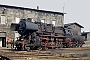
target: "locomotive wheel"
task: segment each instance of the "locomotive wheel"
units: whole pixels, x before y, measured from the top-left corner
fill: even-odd
[[[41,51],[42,49],[42,47],[38,47],[37,49]]]
[[[61,47],[58,48],[63,48],[63,44],[58,45]]]
[[[29,46],[25,44],[24,46],[24,50],[25,50],[29,51],[30,49],[30,47]]]
[[[25,50],[30,51],[30,48],[29,47]]]
[[[48,50],[48,48],[46,47],[42,47],[42,50]]]
[[[16,47],[16,50],[21,50],[22,49],[22,45],[20,44],[19,43]]]
[[[80,44],[79,47],[82,47],[82,44]]]
[[[17,49],[15,50],[21,50],[23,48],[21,47],[16,47]]]

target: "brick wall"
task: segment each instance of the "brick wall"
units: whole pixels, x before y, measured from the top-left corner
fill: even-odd
[[[3,7],[0,6],[0,16],[2,16],[3,15],[4,15],[6,20],[6,24],[0,24],[0,32],[6,32],[7,34],[7,36],[11,36],[13,39],[15,36],[15,32],[10,31],[10,26],[12,22],[15,22],[16,17],[22,19],[23,18],[28,19],[26,18],[31,18],[35,21],[41,21],[43,18],[45,21],[45,23],[50,23],[51,24],[54,19],[56,21],[55,25],[56,23],[56,26],[63,26],[64,20],[64,16],[60,14],[49,13],[47,12],[39,12],[31,10],[22,9],[18,8],[13,8],[5,7],[1,6]],[[1,21],[1,17],[0,18],[0,22]],[[4,9],[5,8],[7,9]]]

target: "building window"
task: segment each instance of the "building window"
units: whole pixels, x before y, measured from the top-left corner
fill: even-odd
[[[36,22],[33,20],[32,18],[32,22]]]
[[[45,23],[45,20],[41,20],[42,23]]]
[[[55,27],[55,22],[57,22],[53,20],[52,23]]]
[[[15,23],[19,23],[20,22],[20,18],[17,18],[16,16]]]
[[[5,16],[1,16],[1,24],[6,24],[6,21]]]
[[[2,47],[2,38],[0,38],[0,47]]]
[[[16,32],[15,35],[15,39],[16,41],[19,36],[20,36],[18,32]]]

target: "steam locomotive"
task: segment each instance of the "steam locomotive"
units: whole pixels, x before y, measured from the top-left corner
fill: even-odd
[[[14,47],[18,50],[26,50],[37,49],[41,50],[43,49],[47,49],[51,48],[49,49],[64,48],[68,48],[77,47],[81,47],[84,43],[84,38],[81,36],[79,36],[77,31],[72,29],[65,28],[60,26],[53,26],[53,24],[49,24],[38,22],[34,22],[34,23],[26,21],[25,19],[22,19],[18,24],[14,23],[11,24],[10,29],[13,31],[18,31],[18,32],[20,35],[19,39],[18,37],[14,44],[16,47]]]

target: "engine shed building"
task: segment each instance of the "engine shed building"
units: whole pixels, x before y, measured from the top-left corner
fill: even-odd
[[[90,40],[90,32],[82,32],[82,36],[85,36],[85,40],[88,41]]]
[[[52,24],[56,26],[64,26],[64,14],[66,13],[59,12],[49,11],[43,10],[39,10],[39,6],[38,9],[34,9],[22,7],[13,6],[5,5],[1,5],[0,3],[0,45],[1,47],[5,47],[6,45],[7,38],[10,37],[11,39],[14,38],[14,39],[20,35],[16,32],[10,31],[10,27],[11,23],[19,23],[20,19],[24,19],[22,18],[26,19],[28,18],[33,22],[35,22],[36,21],[45,23]]]
[[[78,35],[81,35],[81,28],[85,28],[83,26],[75,22],[76,23],[72,23],[64,24],[65,29],[66,28],[69,28],[74,29],[78,31]]]
[[[85,44],[82,46],[87,47],[89,46],[90,48],[90,32],[82,32],[82,36],[85,36]]]

